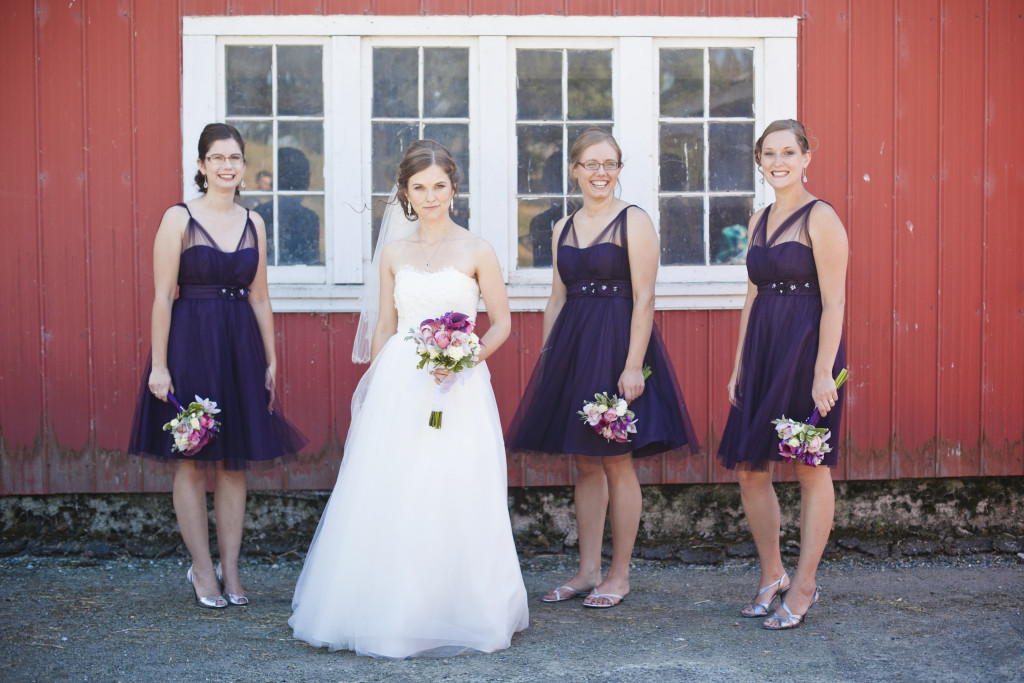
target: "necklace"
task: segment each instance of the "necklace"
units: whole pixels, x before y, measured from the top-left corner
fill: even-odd
[[[436,246],[428,257],[424,244],[426,240],[421,238],[420,244],[421,250],[424,255],[426,268],[429,268],[431,261],[436,255],[451,231],[452,227],[451,224],[446,232],[438,241]]]

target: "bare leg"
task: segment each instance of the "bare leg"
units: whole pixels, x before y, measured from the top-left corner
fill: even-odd
[[[640,485],[636,475],[631,453],[620,456],[602,458],[603,470],[608,483],[612,540],[612,562],[608,573],[604,580],[597,588],[597,593],[625,596],[629,593],[629,570],[642,510],[642,495]],[[606,605],[611,606],[615,601],[607,598],[586,599],[587,604]]]
[[[201,597],[215,598],[220,594],[210,555],[208,520],[206,502],[206,472],[190,461],[183,460],[178,463],[173,482],[173,503],[183,540],[192,558],[195,591]]]
[[[780,578],[784,572],[779,543],[781,527],[779,503],[772,482],[771,464],[766,472],[746,470],[737,470],[742,505],[757,548],[761,570],[758,590],[769,586]],[[761,596],[757,601],[766,602],[766,598],[773,596],[774,591],[769,591]],[[788,584],[784,581],[780,588],[785,589]]]
[[[224,590],[228,593],[244,595],[239,577],[238,564],[244,521],[246,498],[246,480],[244,471],[225,470],[222,465],[217,466],[214,505],[216,516],[216,526]]]
[[[601,554],[606,512],[608,505],[608,483],[599,458],[576,457],[577,481],[574,492],[580,554],[580,566],[576,574],[564,584],[578,591],[587,591],[601,582]],[[567,597],[564,589],[559,597],[552,591],[544,596],[547,601]]]
[[[812,467],[797,463],[795,467],[801,490],[801,542],[798,566],[793,578],[792,587],[786,594],[786,603],[793,614],[805,614],[811,604],[816,587],[816,572],[830,534],[834,517],[835,495],[830,468],[822,466]],[[776,614],[784,615],[781,609],[777,609]]]

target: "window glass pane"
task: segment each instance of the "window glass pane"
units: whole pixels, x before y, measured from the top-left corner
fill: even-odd
[[[548,188],[560,187],[561,176],[556,178],[552,172],[557,168],[560,173],[562,162],[562,126],[545,125],[541,126],[518,125],[517,130],[518,156],[518,191],[522,194],[538,194],[556,191]],[[550,169],[545,177],[545,168]]]
[[[278,190],[296,191],[313,190],[320,191],[324,190],[324,134],[322,121],[300,122],[289,122],[281,121],[278,127],[279,134],[278,147]]]
[[[268,249],[268,263],[272,265],[322,265],[324,261],[324,219],[324,197],[320,195],[283,195],[274,200],[262,204],[255,209],[263,218],[266,225]],[[277,226],[281,227],[278,235]]]
[[[468,73],[469,50],[465,48],[424,48],[423,86],[424,117],[469,118],[469,96]]]
[[[296,115],[319,116],[323,114],[323,101],[322,46],[278,46],[278,114],[284,116]]]
[[[399,164],[407,147],[418,138],[418,126],[414,124],[400,123],[377,122],[372,124],[372,191],[388,193],[394,185]]]
[[[550,267],[552,263],[552,253],[551,244],[554,225],[564,217],[563,198],[559,197],[534,199],[524,198],[518,200],[518,263],[520,267]]]
[[[463,227],[468,229],[469,225],[469,210],[468,197],[461,191],[455,201],[455,209],[451,212],[451,216],[454,222]]]
[[[711,117],[753,117],[753,50],[746,48],[715,48],[709,50],[710,80],[709,89],[710,101],[709,108]]]
[[[662,197],[659,202],[661,257],[661,265],[705,265],[704,240],[704,200],[700,197]]]
[[[225,51],[226,116],[273,116],[271,78],[272,46],[226,46]]]
[[[709,174],[711,191],[751,191],[753,187],[753,123],[709,123]]]
[[[468,191],[469,163],[469,133],[467,124],[424,124],[423,138],[434,139],[449,149],[463,173],[464,178],[461,190],[464,192]]]
[[[517,86],[518,120],[562,120],[562,51],[528,50],[517,50]]]
[[[571,120],[607,120],[613,117],[611,50],[585,51],[569,50],[567,54],[568,63],[567,94],[567,118]]]
[[[660,127],[659,145],[660,153],[659,161],[660,167],[660,191],[665,192],[703,192],[705,188],[704,167],[704,141],[702,124],[681,124],[663,123]]]
[[[373,48],[373,102],[372,109],[374,117],[395,118],[418,118],[418,48]]]
[[[710,202],[709,234],[710,238],[710,260],[712,264],[745,264],[747,249],[747,226],[753,211],[753,197],[711,197]]]
[[[704,83],[703,50],[697,49],[661,49],[660,54],[660,112],[662,117],[702,117],[704,112]]]

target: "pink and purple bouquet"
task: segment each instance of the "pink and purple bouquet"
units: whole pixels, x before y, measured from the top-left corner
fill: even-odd
[[[474,333],[475,323],[465,314],[457,312],[449,312],[438,318],[425,320],[419,325],[419,330],[411,329],[409,335],[404,339],[415,341],[417,354],[421,358],[416,369],[421,369],[429,365],[428,373],[441,368],[452,373],[439,385],[435,387],[432,409],[428,425],[436,429],[441,429],[443,406],[445,397],[453,385],[457,374],[471,369],[476,365],[482,346],[478,336]]]
[[[784,417],[772,421],[776,426],[776,430],[780,440],[779,451],[780,455],[793,459],[813,467],[822,463],[825,454],[832,452],[828,442],[831,437],[830,429],[816,427],[820,419],[820,412],[816,410],[804,423]],[[835,380],[837,390],[841,387],[848,377],[848,372],[844,367]]]
[[[594,401],[584,403],[583,409],[576,413],[581,416],[582,421],[588,424],[598,435],[604,437],[608,442],[627,443],[631,440],[629,434],[634,434],[638,431],[636,425],[638,421],[633,411],[629,410],[627,402],[616,394],[610,396],[605,392],[594,394]],[[643,371],[643,376],[646,381],[652,372],[650,366],[644,366]]]
[[[216,436],[220,425],[213,416],[221,412],[216,402],[196,396],[194,401],[184,408],[173,394],[168,391],[167,398],[178,411],[178,415],[163,426],[163,430],[172,432],[174,440],[174,449],[186,456],[190,456],[196,453]]]

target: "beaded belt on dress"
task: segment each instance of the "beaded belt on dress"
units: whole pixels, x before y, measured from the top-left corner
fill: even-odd
[[[781,295],[791,296],[798,295],[820,295],[820,291],[817,283],[801,280],[781,280],[760,284],[757,291]]]
[[[577,280],[566,283],[567,298],[571,298],[587,296],[616,297],[632,298],[632,292],[630,280],[596,280]]]
[[[179,286],[179,298],[208,299],[220,298],[235,301],[243,301],[247,300],[250,290],[244,287],[220,285],[201,285],[188,284]]]

